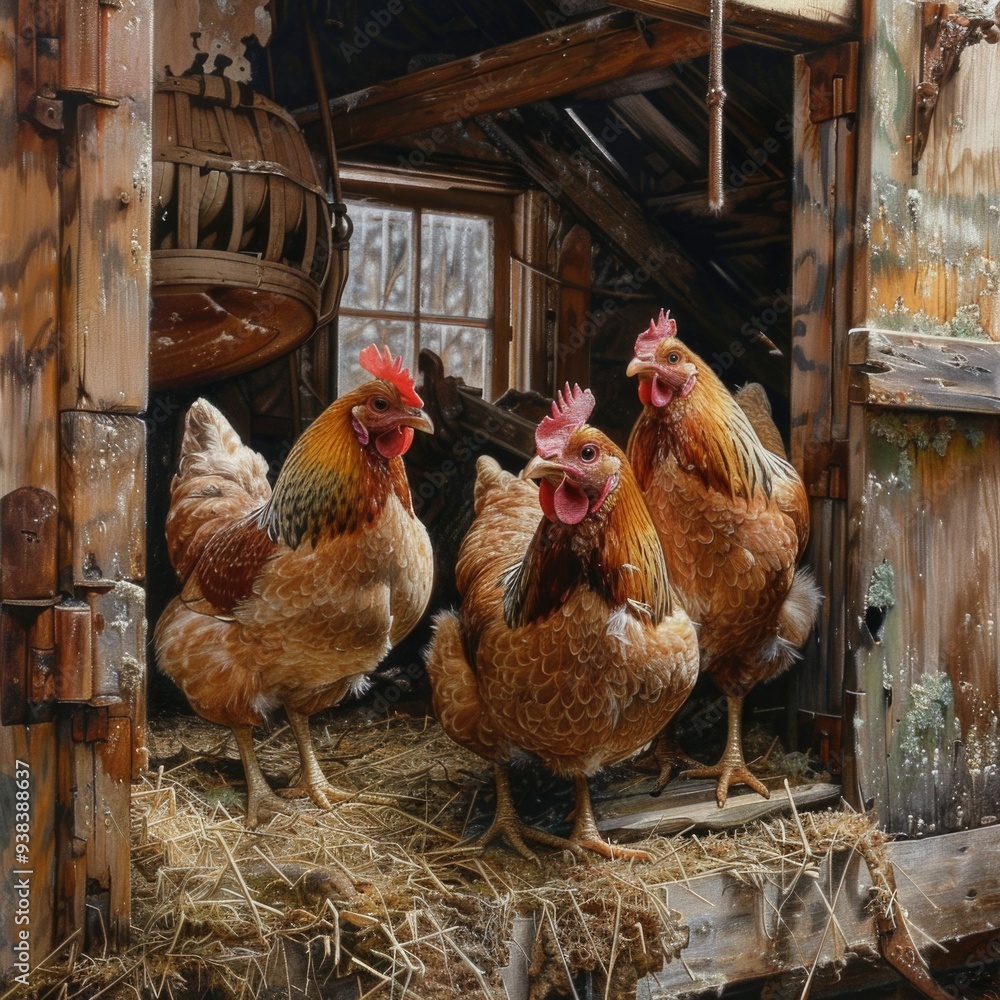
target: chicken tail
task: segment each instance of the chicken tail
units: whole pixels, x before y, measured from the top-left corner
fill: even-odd
[[[823,597],[811,569],[807,567],[800,567],[795,573],[790,590],[781,609],[779,620],[779,631],[782,638],[795,649],[801,647],[806,641],[815,622]]]
[[[769,451],[781,458],[787,458],[784,442],[773,420],[771,407],[765,388],[758,383],[752,382],[746,384],[734,393],[734,398],[746,415],[763,446]]]
[[[498,462],[490,456],[483,455],[478,458],[476,465],[476,479],[474,489],[474,508],[477,516],[492,504],[496,491],[506,491],[511,484],[518,481],[516,476],[502,469]]]
[[[218,530],[260,509],[272,493],[267,478],[267,466],[262,456],[245,446],[221,412],[205,399],[197,399],[187,413],[177,474],[173,478],[166,527],[168,555],[180,579],[185,582],[209,540]]]
[[[258,493],[262,479],[265,483],[268,469],[263,457],[245,445],[222,413],[204,398],[198,398],[187,412],[177,475],[181,480],[203,475],[220,476],[231,479],[250,493]]]

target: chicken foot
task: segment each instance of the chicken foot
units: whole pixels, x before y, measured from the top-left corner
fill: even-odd
[[[613,845],[602,837],[597,827],[586,775],[577,775],[574,779],[576,794],[576,802],[574,826],[568,842],[582,849],[594,852],[608,859],[631,859],[639,861],[652,861],[651,856],[645,851]]]
[[[473,840],[458,846],[483,849],[496,838],[503,836],[514,850],[528,861],[540,863],[538,857],[526,844],[528,840],[560,850],[569,850],[579,858],[584,856],[581,848],[569,840],[525,824],[518,815],[513,803],[508,772],[506,764],[494,763],[496,794],[496,809],[493,821],[488,829]]]
[[[722,755],[716,765],[693,768],[682,772],[681,778],[717,778],[716,798],[720,809],[726,805],[729,788],[735,784],[745,784],[766,799],[770,799],[770,792],[766,787],[747,767],[742,751],[741,720],[743,696],[727,696],[728,712],[726,745]]]
[[[291,807],[272,790],[261,769],[256,754],[250,725],[231,726],[243,766],[247,789],[247,823],[251,826],[257,826],[261,819],[270,818],[277,814],[288,813],[292,811]]]
[[[338,787],[329,782],[317,759],[308,716],[286,706],[285,711],[289,724],[298,746],[302,767],[297,781],[291,786],[277,790],[277,795],[287,799],[310,798],[320,809],[330,809],[335,803],[351,800],[377,805],[396,805],[396,800],[386,796],[381,796]]]
[[[658,773],[654,794],[659,794],[670,781],[678,769],[700,768],[704,766],[702,762],[688,755],[682,748],[669,725],[656,738],[650,747],[635,760],[635,766],[642,770]]]

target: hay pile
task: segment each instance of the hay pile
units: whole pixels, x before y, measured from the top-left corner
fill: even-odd
[[[548,851],[535,866],[498,843],[481,854],[459,847],[475,804],[490,815],[491,771],[483,761],[453,744],[431,720],[404,716],[375,720],[359,712],[346,724],[313,724],[320,761],[335,784],[355,787],[366,801],[346,801],[325,812],[306,804],[253,830],[244,826],[241,765],[226,731],[190,716],[151,727],[151,758],[158,769],[133,789],[133,945],[125,955],[99,960],[79,959],[60,989],[62,997],[130,996],[239,998],[278,997],[506,998],[504,966],[529,969],[532,1000],[573,994],[570,982],[588,971],[606,998],[635,997],[636,979],[682,956],[687,934],[682,915],[667,907],[665,887],[716,871],[757,885],[772,877],[787,882],[810,869],[827,850],[851,848],[872,829],[863,817],[826,813],[756,825],[737,835],[648,839],[642,845],[654,857],[651,864],[596,860],[585,864]],[[298,762],[291,734],[283,727],[259,743],[262,766],[275,784],[288,783]]]

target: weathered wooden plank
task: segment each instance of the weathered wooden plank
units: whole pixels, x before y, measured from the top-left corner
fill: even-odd
[[[857,328],[850,333],[851,401],[867,405],[932,411],[1000,414],[1000,344],[979,340],[968,340]]]
[[[138,581],[145,578],[145,428],[143,422],[136,417],[79,411],[62,413],[62,493],[60,498],[64,532],[61,542],[60,563],[65,586],[111,586],[118,580]]]
[[[821,44],[829,44],[855,36],[859,28],[858,0],[815,0],[791,4],[784,0],[726,0],[723,7],[724,23],[727,35],[746,40],[799,50]],[[616,0],[615,5],[653,16],[688,24],[708,24],[708,4],[703,0]]]
[[[805,562],[813,568],[824,599],[814,636],[795,675],[799,709],[810,713],[839,714],[842,707],[844,648],[843,632],[846,520],[845,497],[847,469],[841,465],[844,455],[832,443],[846,439],[846,406],[847,388],[845,331],[850,322],[849,273],[852,246],[854,134],[845,117],[852,107],[832,92],[849,92],[856,69],[855,46],[850,43],[795,58],[794,136],[795,150],[792,238],[792,356],[790,398],[791,417],[790,454],[812,497],[810,543]],[[826,763],[840,767],[840,745]],[[832,82],[838,74],[843,82],[837,89]]]
[[[12,608],[0,607],[0,725],[24,724],[27,720],[27,688],[28,638],[23,615]]]
[[[132,743],[131,726],[128,719],[110,719],[107,738],[94,744],[94,794],[98,809],[93,829],[93,838],[87,854],[88,909],[92,911],[90,939],[92,947],[119,950],[128,944],[130,911],[130,868],[129,829],[123,820],[129,813],[132,766]],[[93,913],[102,916],[99,922],[93,921]]]
[[[57,347],[59,224],[57,187],[58,142],[55,136],[18,119],[14,99],[0,103],[0,190],[5,214],[0,261],[0,426],[5,429],[0,459],[0,497],[26,485],[56,493],[58,477],[58,432],[57,417],[58,368]],[[0,51],[0,93],[10,95],[17,93],[13,44]],[[16,5],[0,8],[0,38],[16,38]]]
[[[146,690],[146,648],[147,640],[146,595],[143,587],[120,580],[111,590],[96,588],[88,590],[87,597],[91,609],[94,626],[94,686],[92,704],[107,705],[112,719],[127,719],[130,724],[129,735],[132,741],[131,774],[136,781],[149,762],[146,746],[147,717]]]
[[[836,974],[833,963],[845,960],[852,952],[871,953],[878,945],[873,919],[868,909],[872,880],[865,862],[856,854],[844,852],[825,858],[815,878],[800,878],[792,885],[797,869],[790,869],[783,885],[769,879],[759,888],[724,874],[691,879],[687,886],[671,887],[668,902],[690,928],[690,944],[680,953],[684,963],[674,962],[639,984],[638,996],[650,1000],[665,1000],[796,970],[807,970],[816,959],[820,980]],[[945,836],[888,844],[887,856],[897,870],[898,901],[913,929],[913,937],[924,951],[953,944],[968,933],[970,924],[982,924],[978,914],[995,913],[1000,905],[1000,827],[995,826]],[[831,921],[829,904],[834,909],[836,924]]]
[[[73,738],[73,716],[82,709],[60,709],[56,724],[57,765],[54,784],[54,797],[59,811],[56,841],[56,887],[53,913],[55,938],[60,941],[75,940],[82,949],[85,943],[83,937],[86,903],[86,847],[94,809],[92,747]],[[90,778],[82,760],[84,753],[90,756]]]
[[[592,240],[589,231],[576,224],[563,238],[559,251],[558,276],[561,282],[558,289],[555,358],[555,386],[560,387],[567,382],[585,387],[590,385],[590,338],[586,336],[586,326],[591,306]]]
[[[623,14],[605,14],[580,24],[566,26],[443,65],[423,70],[330,101],[336,144],[342,150],[429,129],[543,99],[551,99],[579,88],[584,83],[591,85],[701,56],[708,52],[708,35],[703,29],[680,29],[675,25],[649,24],[645,33],[638,30],[630,16]],[[305,126],[319,119],[316,109],[304,109],[295,116]]]
[[[995,209],[1000,192],[1000,145],[996,141],[995,95],[1000,84],[1000,54],[995,46],[981,45],[964,50],[957,75],[942,87],[917,174],[912,174],[915,93],[920,80],[924,6],[881,0],[866,6],[862,58],[863,76],[858,120],[860,128],[859,151],[858,256],[855,278],[857,311],[853,325],[964,337],[983,336],[1000,341],[1000,289],[995,280],[997,247],[1000,243],[1000,218]]]
[[[152,0],[130,0],[126,3],[100,6],[100,87],[115,105],[83,103],[70,120],[70,156],[63,187],[63,258],[64,262],[61,408],[137,412],[145,408],[148,392],[149,344],[149,240],[151,213],[149,199],[152,141],[150,123],[152,95],[151,56]]]

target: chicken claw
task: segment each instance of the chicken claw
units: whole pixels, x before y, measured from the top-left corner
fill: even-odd
[[[635,760],[635,765],[643,771],[658,772],[654,794],[659,794],[675,775],[678,769],[696,769],[704,766],[702,762],[693,758],[687,754],[669,728],[663,730],[648,750]]]
[[[750,772],[743,757],[740,724],[743,697],[728,696],[727,739],[725,749],[717,764],[713,766],[701,766],[682,772],[681,778],[717,778],[716,799],[720,808],[725,807],[729,788],[735,784],[745,784],[766,799],[770,799],[770,792],[762,782]]]
[[[514,850],[526,860],[540,864],[538,857],[524,842],[530,840],[560,850],[569,850],[581,860],[584,856],[582,847],[567,839],[539,830],[524,823],[517,814],[512,801],[508,772],[505,765],[495,764],[496,806],[494,820],[486,831],[463,846],[482,849],[499,836],[503,836]]]
[[[277,794],[287,799],[310,797],[320,809],[328,810],[337,802],[356,801],[374,805],[395,805],[396,800],[388,796],[375,795],[337,787],[328,781],[317,759],[309,725],[309,717],[286,706],[286,715],[299,749],[302,767],[298,780],[291,786],[277,790]]]
[[[252,737],[252,727],[245,724],[231,727],[244,768],[247,791],[247,824],[253,827],[258,826],[262,819],[269,819],[276,815],[294,812],[293,808],[272,790],[261,770],[257,759]]]

